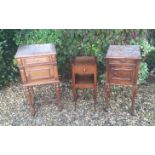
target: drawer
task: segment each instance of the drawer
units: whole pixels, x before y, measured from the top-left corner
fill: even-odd
[[[137,62],[135,60],[129,59],[109,59],[109,63],[112,64],[123,64],[121,63],[125,64],[123,63],[128,64],[135,64]]]
[[[43,56],[41,57],[36,57],[24,58],[23,60],[23,64],[26,65],[31,65],[40,64],[51,63],[55,61],[56,60],[52,57],[48,56]]]
[[[109,67],[112,68],[121,69],[119,68],[130,69],[134,70],[136,65],[135,63],[109,63]]]
[[[78,66],[74,66],[74,72],[77,74],[91,74],[96,73],[96,64],[95,66],[93,65],[85,65],[87,66],[81,65],[76,65]]]
[[[44,65],[46,66],[42,66],[30,67],[25,69],[26,75],[27,80],[28,82],[36,80],[48,79],[52,79],[56,78],[54,76],[54,67],[50,65]]]
[[[135,65],[133,64],[109,64],[109,69],[108,74],[109,72],[109,78],[110,82],[115,83],[132,83],[134,78],[135,69]]]

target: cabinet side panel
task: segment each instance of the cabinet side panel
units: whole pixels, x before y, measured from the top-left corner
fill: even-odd
[[[20,58],[18,58],[17,61],[20,73],[23,84],[24,83],[28,82],[27,81],[25,70],[25,68],[23,66],[22,59]]]

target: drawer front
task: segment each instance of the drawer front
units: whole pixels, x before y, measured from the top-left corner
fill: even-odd
[[[23,60],[23,64],[25,65],[29,65],[42,64],[55,62],[55,56],[43,56],[39,57],[35,57],[25,58]]]
[[[92,74],[96,72],[96,66],[90,66],[92,65],[87,66],[79,65],[80,66],[75,66],[74,71],[75,73],[80,74]]]
[[[110,82],[118,84],[129,84],[133,83],[134,80],[135,66],[134,64],[109,64],[109,69],[108,74],[109,72],[109,78]]]
[[[44,65],[46,66],[42,66],[30,67],[25,69],[26,75],[27,80],[28,82],[36,80],[49,79],[55,79],[54,71],[54,67],[50,65]]]
[[[109,63],[112,64],[110,63],[115,64],[135,64],[136,62],[136,60],[130,59],[109,59]]]

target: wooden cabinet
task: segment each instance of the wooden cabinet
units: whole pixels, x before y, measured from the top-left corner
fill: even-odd
[[[141,58],[139,46],[135,45],[111,45],[108,50],[106,57],[106,79],[105,90],[106,108],[107,111],[108,105],[110,94],[110,86],[113,85],[127,85],[132,86],[132,114],[134,114],[134,108],[135,100],[134,102],[137,92],[137,83],[139,66]]]
[[[108,75],[110,82],[110,83],[119,84],[130,84],[132,85],[135,80],[134,77],[135,77],[136,69],[135,71],[136,67],[136,61],[129,62],[127,61],[128,62],[123,62],[118,60],[116,61],[114,60],[110,60],[107,64],[109,69],[108,74],[110,75]]]
[[[35,44],[37,45],[32,45],[20,46],[17,51],[16,56],[15,56],[17,60],[21,76],[25,90],[25,94],[27,98],[28,102],[28,103],[30,106],[33,114],[35,114],[35,110],[33,104],[33,96],[34,98],[33,86],[37,85],[46,84],[55,84],[56,86],[57,98],[58,102],[58,106],[59,110],[61,108],[60,101],[60,84],[58,76],[58,71],[56,57],[56,50],[54,45],[52,44]]]
[[[96,58],[92,56],[79,56],[81,57],[76,57],[72,65],[72,81],[73,93],[75,104],[75,109],[76,111],[76,107],[77,95],[77,90],[80,89],[92,88],[93,89],[94,97],[94,108],[95,108],[97,93],[97,65]]]

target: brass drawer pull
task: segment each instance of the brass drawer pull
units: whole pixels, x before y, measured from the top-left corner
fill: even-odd
[[[83,72],[86,72],[86,68],[83,68]]]

